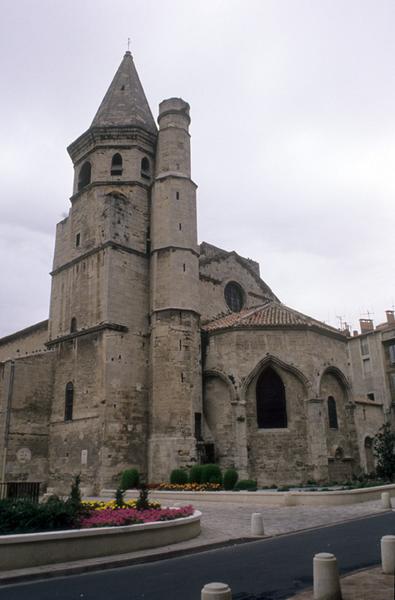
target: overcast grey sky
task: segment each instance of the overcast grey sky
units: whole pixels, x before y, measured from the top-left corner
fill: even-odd
[[[97,0],[0,0],[0,61],[1,69],[0,154],[1,196],[0,249],[2,264],[0,299],[0,336],[47,318],[55,224],[68,212],[73,169],[65,147],[87,129],[119,64],[131,36],[131,50],[154,115],[162,98],[179,95],[191,104],[193,177],[198,184],[199,238],[260,261],[262,277],[285,304],[337,326],[336,315],[342,315],[354,328],[369,309],[377,323],[384,321],[384,313],[395,301],[394,255],[395,135],[395,1],[389,0]]]

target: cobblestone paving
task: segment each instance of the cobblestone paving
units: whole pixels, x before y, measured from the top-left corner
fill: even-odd
[[[308,528],[320,526],[377,513],[382,512],[381,501],[374,501],[354,505],[330,507],[306,507],[302,506],[286,507],[263,507],[259,505],[251,504],[200,502],[195,502],[194,507],[202,512],[202,534],[199,539],[201,543],[211,543],[222,540],[247,537],[250,535],[250,529],[251,513],[258,512],[262,514],[266,535],[276,535]],[[195,544],[199,540],[191,540]]]

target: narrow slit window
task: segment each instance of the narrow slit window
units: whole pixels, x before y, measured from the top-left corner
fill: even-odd
[[[180,194],[178,190],[176,193],[176,199],[179,200],[180,198]]]
[[[80,246],[80,233],[77,233],[76,235],[75,242],[75,246],[78,247]]]
[[[182,225],[183,224],[179,223],[179,228],[180,232],[182,229]]]
[[[72,382],[68,382],[66,386],[65,393],[65,407],[64,420],[67,421],[71,421],[73,418],[73,414],[74,392],[74,387]]]
[[[328,409],[329,427],[332,429],[338,429],[338,422],[337,413],[336,402],[334,398],[335,397],[329,396],[327,401],[328,405]]]

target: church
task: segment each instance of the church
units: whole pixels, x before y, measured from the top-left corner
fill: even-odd
[[[89,128],[67,148],[75,170],[69,215],[57,224],[49,319],[0,339],[0,481],[40,481],[45,489],[64,493],[79,472],[86,495],[117,486],[121,471],[134,466],[151,482],[168,481],[171,469],[207,462],[237,469],[241,477],[256,479],[259,485],[300,484],[310,481],[341,481],[374,469],[372,439],[384,421],[391,421],[395,396],[395,324],[393,311],[387,311],[387,321],[375,328],[369,319],[362,320],[360,333],[339,330],[284,305],[262,278],[258,263],[206,242],[197,244],[196,184],[191,177],[190,144],[190,105],[179,97],[161,101],[156,126],[131,54],[127,51]]]

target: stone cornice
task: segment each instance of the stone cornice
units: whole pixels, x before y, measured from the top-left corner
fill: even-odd
[[[161,182],[167,179],[177,179],[189,181],[197,190],[197,185],[189,176],[189,175],[179,172],[175,171],[167,171],[165,172],[160,173],[155,177],[155,181]]]
[[[76,338],[91,334],[96,333],[107,330],[111,330],[121,332],[128,332],[128,326],[112,323],[106,322],[108,323],[103,323],[81,330],[61,336],[55,339],[50,340],[44,344],[48,347],[51,347],[66,341],[70,341]]]
[[[114,188],[114,186],[118,187],[127,186],[132,187],[137,186],[141,187],[146,190],[150,190],[152,186],[153,182],[147,183],[142,182],[134,180],[118,181],[111,180],[99,181],[92,182],[71,196],[69,199],[72,204],[78,199],[86,192],[96,187],[101,187],[106,186]]]
[[[81,156],[88,153],[96,146],[100,146],[104,143],[112,146],[109,141],[118,143],[120,139],[130,142],[136,140],[140,140],[153,148],[155,147],[157,136],[141,128],[129,126],[96,126],[89,129],[82,134],[73,142],[68,146],[67,150],[74,164],[81,159]]]
[[[152,255],[161,251],[166,250],[170,250],[174,251],[178,250],[187,251],[193,254],[198,257],[199,257],[199,252],[191,248],[187,247],[172,245],[166,245],[168,246],[158,247],[160,248],[155,248],[151,251],[151,255]]]
[[[148,254],[123,245],[119,243],[110,240],[100,245],[69,261],[58,267],[49,273],[51,276],[55,275],[60,272],[71,267],[95,254],[108,248],[122,251],[142,257],[147,259],[149,258]]]

